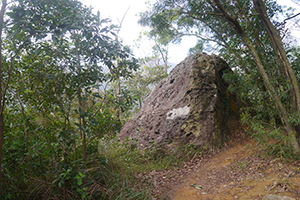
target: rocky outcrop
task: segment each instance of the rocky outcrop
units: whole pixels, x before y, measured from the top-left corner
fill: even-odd
[[[237,111],[233,96],[227,91],[228,84],[222,78],[223,71],[230,69],[224,60],[216,56],[210,56],[204,53],[198,53],[189,56],[172,70],[167,78],[161,80],[149,96],[145,99],[142,107],[136,116],[125,124],[118,137],[121,141],[127,138],[132,141],[136,142],[140,147],[144,148],[154,143],[161,145],[167,144],[172,142],[185,144],[190,143],[204,147],[221,144],[228,134],[227,122],[230,116],[236,114]]]

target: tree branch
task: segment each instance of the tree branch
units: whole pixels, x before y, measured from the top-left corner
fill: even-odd
[[[285,22],[296,17],[299,15],[300,15],[300,13],[298,13],[294,15],[285,19],[282,24],[283,25],[287,23]]]

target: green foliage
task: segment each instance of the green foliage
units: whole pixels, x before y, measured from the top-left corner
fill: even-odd
[[[167,0],[160,0],[147,11],[141,15],[140,22],[142,25],[151,27],[152,32],[162,37],[168,37],[170,42],[176,40],[186,35],[192,35],[198,38],[198,42],[194,48],[190,49],[190,54],[199,51],[215,51],[228,62],[229,65],[233,67],[235,73],[230,77],[226,77],[231,84],[231,89],[244,101],[250,101],[252,106],[252,113],[257,111],[258,117],[264,115],[268,117],[269,114],[262,110],[274,110],[276,113],[275,105],[272,101],[263,83],[261,76],[255,65],[252,55],[236,32],[216,10],[207,1],[176,1],[172,3]],[[254,9],[252,9],[252,1],[241,1],[231,4],[221,1],[224,8],[230,15],[239,20],[242,27],[247,35],[254,43],[256,49],[263,61],[268,73],[270,73],[273,83],[278,87],[278,91],[285,105],[289,108],[288,82],[287,84],[276,59],[267,34],[265,29]],[[278,20],[278,15],[289,16],[291,11],[285,10],[273,1],[266,1],[266,7],[267,11],[274,24],[281,24]],[[297,72],[298,70],[294,67]]]
[[[117,120],[116,111],[119,107],[129,109],[128,102],[133,100],[132,96],[124,89],[124,101],[118,102],[115,93],[108,91],[105,86],[110,81],[114,81],[119,78],[128,78],[138,67],[137,61],[133,56],[129,48],[114,39],[117,27],[111,24],[108,19],[101,19],[99,13],[95,16],[90,9],[78,1],[68,0],[59,1],[53,0],[38,1],[32,0],[25,1],[21,0],[8,5],[7,9],[2,40],[2,82],[4,96],[0,103],[7,106],[3,109],[5,126],[4,135],[2,167],[0,190],[0,199],[147,199],[149,195],[142,189],[134,185],[131,178],[119,173],[115,164],[98,152],[98,140],[104,136],[113,135],[119,130],[121,125]]]
[[[71,144],[72,139],[70,134],[61,138],[57,131],[60,127],[43,127],[32,121],[30,116],[26,119],[18,115],[14,116],[8,115],[13,119],[18,118],[20,119],[6,128],[11,130],[11,132],[7,132],[5,138],[3,168],[4,173],[1,194],[1,199],[5,197],[11,197],[11,199],[31,198],[64,199],[119,199],[147,199],[148,193],[141,188],[135,186],[131,176],[128,176],[119,172],[118,164],[106,156],[103,156],[103,152],[98,152],[99,142],[94,142],[90,143],[87,152],[89,156],[88,160],[84,161],[81,156],[76,154],[75,143]],[[31,127],[26,129],[23,127]]]
[[[128,140],[124,140],[122,144],[118,143],[116,138],[111,138],[105,137],[101,139],[99,147],[99,151],[109,159],[118,163],[120,172],[125,173],[129,175],[133,175],[137,173],[149,172],[155,170],[163,170],[175,168],[180,167],[184,161],[187,161],[192,159],[203,153],[204,149],[196,145],[192,144],[186,145],[182,145],[170,146],[169,149],[162,148],[162,147],[154,143],[147,148],[143,149],[138,148],[137,145],[132,143]]]
[[[107,157],[111,159],[116,161],[120,166],[120,171],[125,172],[129,174],[134,174],[138,172],[146,172],[154,170],[160,170],[169,168],[179,166],[181,161],[178,158],[176,154],[172,155],[167,155],[167,151],[153,144],[153,146],[143,150],[138,149],[136,145],[132,144],[128,141],[124,141],[123,144],[119,144],[116,140],[116,138],[111,139],[107,138],[103,138],[100,142],[99,151]]]
[[[232,168],[232,170],[237,170],[238,169],[243,171],[244,173],[246,171],[247,167],[249,164],[249,163],[241,161],[237,161],[239,162],[235,163],[231,166]]]
[[[142,64],[140,69],[134,73],[132,77],[124,82],[125,85],[127,85],[129,91],[131,91],[132,95],[133,96],[135,101],[135,105],[132,105],[133,109],[130,114],[131,115],[136,112],[141,108],[143,100],[144,100],[147,95],[149,95],[161,79],[167,77],[170,66],[162,64],[160,59],[157,57],[154,57],[150,58],[146,58],[142,60]]]
[[[139,23],[152,29],[150,34],[155,35],[167,43],[171,41],[176,42],[180,42],[180,38],[184,36],[194,36],[198,38],[198,42],[195,47],[190,50],[190,53],[204,50],[217,53],[226,60],[233,69],[234,74],[225,74],[225,78],[230,84],[230,90],[235,93],[243,105],[243,112],[250,114],[255,120],[261,120],[262,124],[266,123],[275,127],[283,125],[290,136],[294,135],[294,139],[285,140],[293,144],[294,151],[299,151],[299,144],[297,140],[300,138],[299,125],[299,109],[295,102],[299,102],[299,95],[295,97],[299,90],[295,76],[299,78],[299,50],[297,41],[290,36],[285,26],[285,22],[279,20],[293,15],[293,9],[287,9],[279,5],[274,1],[265,1],[258,3],[258,1],[243,0],[231,2],[221,0],[205,1],[200,0],[194,1],[181,1],[158,0],[148,10],[141,15]],[[278,32],[279,36],[276,41],[273,39]],[[277,40],[282,40],[285,46],[281,46],[282,42]],[[286,54],[289,60],[284,60]],[[266,14],[261,13],[265,8]],[[270,19],[271,23],[265,23]],[[291,134],[294,128],[295,133]],[[266,16],[263,21],[262,16]]]
[[[291,161],[300,159],[299,155],[295,154],[292,147],[291,148],[289,140],[291,139],[284,131],[281,126],[276,126],[276,124],[264,123],[262,121],[258,120],[252,118],[250,114],[246,113],[242,115],[242,122],[248,126],[247,130],[249,134],[257,143],[257,145],[263,146],[262,151],[263,151],[265,156],[275,156],[280,158],[284,158],[288,161]]]

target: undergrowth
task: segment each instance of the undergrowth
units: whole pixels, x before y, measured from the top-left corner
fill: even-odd
[[[108,158],[112,160],[120,166],[120,170],[128,174],[131,174],[143,172],[147,172],[155,170],[162,170],[175,167],[179,167],[185,159],[190,158],[200,151],[195,149],[192,154],[191,148],[193,147],[188,146],[184,148],[183,147],[179,147],[172,152],[159,146],[154,144],[150,147],[145,149],[140,149],[134,144],[132,144],[128,141],[124,141],[122,144],[118,143],[116,138],[110,139],[105,139],[105,138],[100,141],[101,145],[99,145],[99,152],[104,155]]]
[[[75,153],[65,157],[57,157],[53,151],[52,161],[47,152],[51,151],[52,147],[46,145],[41,147],[40,151],[35,154],[30,153],[25,149],[18,146],[12,146],[11,151],[8,147],[6,154],[12,156],[5,159],[3,170],[2,185],[0,199],[83,199],[106,199],[110,200],[123,199],[151,199],[151,189],[147,190],[140,181],[134,177],[138,173],[149,172],[155,170],[162,170],[180,167],[185,160],[190,159],[201,153],[201,149],[194,145],[183,145],[173,148],[173,153],[154,144],[149,148],[142,150],[133,145],[128,142],[119,143],[116,137],[104,137],[99,141],[89,145],[87,161]],[[15,139],[16,143],[11,145],[30,146]],[[15,149],[21,149],[25,152],[15,152]],[[81,151],[81,149],[76,150]]]
[[[147,190],[140,181],[134,177],[138,173],[149,172],[155,170],[162,170],[180,167],[185,160],[191,159],[203,151],[195,145],[179,145],[176,147],[172,147],[172,152],[159,146],[154,144],[149,148],[142,150],[135,145],[128,142],[119,143],[115,136],[101,138],[89,144],[87,151],[87,157],[85,161],[82,155],[75,152],[82,152],[82,147],[75,148],[75,151],[70,150],[69,153],[64,153],[63,149],[60,149],[57,143],[50,143],[38,138],[35,140],[24,140],[24,138],[11,137],[11,140],[5,144],[6,150],[3,165],[3,173],[0,186],[0,199],[52,199],[56,200],[65,199],[103,199],[108,200],[125,199],[144,200],[152,198],[151,193],[151,188]]]
[[[244,113],[241,118],[242,122],[248,126],[245,130],[248,135],[252,137],[257,143],[257,145],[261,146],[265,157],[272,156],[283,158],[287,161],[292,161],[300,159],[300,155],[295,153],[290,145],[290,139],[283,128],[284,127],[277,126],[271,123],[267,123],[260,120],[256,120],[252,118],[248,113]]]
[[[141,187],[136,181],[134,177],[127,173],[123,173],[124,166],[112,157],[108,156],[102,152],[98,153],[98,142],[90,145],[87,161],[80,158],[75,159],[71,156],[67,159],[60,158],[55,160],[47,160],[42,154],[45,152],[37,152],[37,157],[31,155],[27,157],[27,153],[17,152],[18,157],[11,157],[5,160],[3,170],[4,176],[1,177],[0,199],[52,199],[57,200],[66,199],[70,200],[85,199],[99,199],[112,200],[123,199],[142,200],[151,199],[151,192]]]

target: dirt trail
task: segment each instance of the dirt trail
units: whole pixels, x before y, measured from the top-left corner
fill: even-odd
[[[186,179],[180,188],[178,188],[173,192],[172,199],[177,200],[182,200],[187,199],[191,200],[195,199],[227,199],[237,199],[242,196],[238,193],[244,193],[245,189],[242,185],[242,187],[234,181],[235,178],[237,182],[243,181],[243,177],[236,177],[236,174],[234,174],[231,164],[235,163],[236,161],[244,159],[248,155],[252,153],[249,147],[253,146],[252,142],[249,142],[245,144],[237,144],[233,147],[217,155],[210,159],[203,160],[201,167],[198,168],[196,172]],[[246,167],[246,163],[241,162],[235,166],[239,167]],[[197,185],[202,187],[202,189],[197,189],[191,186],[192,184],[197,186]],[[233,190],[237,188],[237,191]]]
[[[172,170],[148,173],[146,176],[152,185],[152,190],[157,199],[184,200],[206,200],[261,199],[268,194],[275,194],[283,196],[288,196],[296,199],[300,199],[300,160],[292,163],[287,163],[282,159],[259,156],[259,152],[255,143],[251,140],[247,140],[245,139],[237,139],[213,155],[210,155],[205,158],[199,158],[186,163],[183,167],[176,170]]]
[[[174,170],[156,171],[137,175],[138,178],[143,180],[147,188],[151,190],[155,200],[161,199],[176,200],[233,200],[260,199],[269,194],[274,194],[289,197],[300,200],[300,160],[288,163],[284,159],[272,157],[266,157],[263,151],[259,149],[255,142],[245,136],[244,128],[238,123],[232,123],[230,127],[233,134],[231,140],[226,146],[219,150],[207,155],[202,155],[187,162],[181,167]]]
[[[269,158],[267,159],[259,158],[256,144],[250,140],[243,142],[241,140],[237,140],[228,147],[223,149],[220,153],[209,158],[200,160],[198,166],[197,170],[182,180],[181,184],[174,188],[166,198],[174,200],[196,200],[203,199],[207,200],[211,199],[216,200],[220,199],[224,200],[241,199],[261,199],[268,194],[275,194],[292,197],[296,199],[300,199],[300,162],[296,162],[288,164],[279,159]]]

